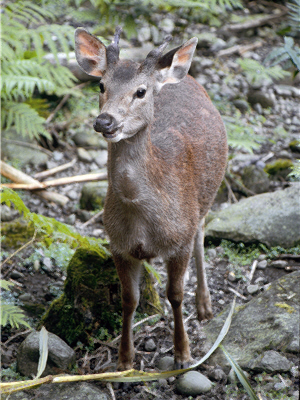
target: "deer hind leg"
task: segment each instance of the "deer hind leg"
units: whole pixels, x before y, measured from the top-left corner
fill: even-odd
[[[172,306],[174,318],[174,339],[175,368],[185,368],[189,365],[190,357],[189,340],[184,328],[182,316],[183,287],[184,285],[184,276],[190,257],[190,251],[183,255],[183,251],[180,255],[169,260],[167,264],[168,269],[168,273],[167,296]]]
[[[196,263],[197,275],[196,303],[197,310],[198,316],[199,321],[206,319],[211,319],[213,316],[210,295],[207,283],[204,261],[204,225],[205,221],[203,217],[200,221],[197,233],[196,234],[194,244],[194,254]]]
[[[113,257],[121,283],[122,291],[123,324],[122,327],[122,336],[120,345],[117,369],[120,370],[127,370],[132,368],[134,357],[134,350],[132,326],[133,316],[139,301],[139,285],[141,270],[141,261],[134,259],[128,260],[120,256],[115,256]]]

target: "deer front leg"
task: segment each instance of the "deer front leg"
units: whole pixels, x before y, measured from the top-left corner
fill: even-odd
[[[182,316],[183,287],[184,283],[184,276],[190,257],[190,252],[180,255],[169,260],[167,265],[168,269],[168,273],[167,296],[172,306],[174,318],[174,340],[175,369],[185,368],[189,365],[190,357],[189,340],[184,328]]]
[[[139,284],[141,268],[141,261],[133,259],[128,260],[120,256],[115,256],[113,257],[121,283],[122,291],[123,324],[122,327],[122,336],[120,345],[117,369],[120,370],[127,370],[132,368],[134,357],[134,350],[132,324],[133,316],[139,301]]]
[[[196,303],[198,318],[199,321],[206,319],[211,319],[213,316],[210,295],[207,283],[204,262],[204,223],[205,221],[204,218],[200,221],[197,233],[195,237],[194,248],[194,253],[196,265],[197,275]]]

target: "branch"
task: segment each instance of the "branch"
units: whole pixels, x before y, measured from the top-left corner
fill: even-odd
[[[38,179],[45,178],[72,167],[76,162],[77,161],[76,158],[70,162],[44,171],[36,173],[34,176],[35,179]]]
[[[59,186],[68,184],[84,182],[92,181],[105,180],[107,179],[107,173],[106,172],[102,173],[93,173],[61,178],[46,181],[42,182],[36,181],[28,184],[24,183],[15,183],[1,184],[0,187],[6,187],[14,189],[25,190],[33,190],[44,189],[55,186]]]
[[[263,44],[263,42],[262,41],[258,41],[251,44],[245,45],[236,45],[232,47],[222,50],[220,50],[217,54],[219,57],[226,56],[230,55],[234,53],[238,53],[240,55],[244,54],[246,52],[253,50],[262,46]]]
[[[30,176],[24,173],[9,165],[2,161],[0,161],[1,174],[7,178],[15,182],[25,184],[36,184],[38,189],[42,189],[40,182],[34,179]],[[68,197],[54,192],[50,192],[43,190],[39,190],[34,193],[46,200],[55,202],[63,206],[69,201]],[[5,184],[1,184],[0,187],[5,187]]]
[[[287,10],[282,12],[278,14],[275,14],[264,16],[260,18],[257,18],[238,24],[225,25],[224,30],[229,30],[233,32],[236,32],[249,29],[254,28],[265,25],[278,19],[287,14]]]

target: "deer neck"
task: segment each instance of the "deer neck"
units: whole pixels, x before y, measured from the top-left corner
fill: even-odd
[[[149,191],[149,178],[147,169],[148,159],[151,155],[153,153],[150,135],[150,127],[148,126],[129,139],[123,140],[119,142],[109,144],[108,151],[108,175],[110,187],[113,193],[119,197],[124,203],[131,204],[138,204],[142,199],[144,193]]]

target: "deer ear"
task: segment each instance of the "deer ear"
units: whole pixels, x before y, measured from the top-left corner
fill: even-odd
[[[198,40],[195,36],[178,48],[172,50],[161,57],[158,63],[157,72],[158,70],[157,85],[159,90],[166,84],[178,83],[186,76],[191,65],[192,59]]]
[[[96,77],[102,77],[106,69],[107,65],[106,52],[106,48],[104,44],[97,38],[89,33],[83,28],[77,28],[75,32],[75,52],[77,61],[80,67],[89,75]]]

